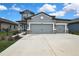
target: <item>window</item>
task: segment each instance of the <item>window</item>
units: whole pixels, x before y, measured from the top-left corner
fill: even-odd
[[[33,16],[30,14],[28,14],[28,17]]]
[[[23,14],[23,17],[26,18],[27,18],[27,14]]]
[[[11,30],[11,26],[10,24],[10,28]]]
[[[16,28],[15,24],[14,26],[14,30]]]

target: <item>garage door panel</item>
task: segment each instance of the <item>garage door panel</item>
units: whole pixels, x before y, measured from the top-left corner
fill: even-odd
[[[56,33],[65,33],[65,25],[56,25]]]
[[[31,24],[31,29],[32,33],[39,34],[43,34],[52,33],[53,31],[53,25],[51,24]]]

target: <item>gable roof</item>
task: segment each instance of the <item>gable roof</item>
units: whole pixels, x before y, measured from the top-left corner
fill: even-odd
[[[56,16],[52,16],[44,12],[41,12],[35,15],[38,15],[42,13],[46,15],[51,17],[55,17]]]
[[[60,21],[64,22],[68,22],[67,23],[71,20],[67,19],[65,19],[55,18],[55,16],[52,16],[44,12],[39,12],[41,13],[38,13],[29,17],[25,18],[27,20],[32,18],[30,17],[33,17],[42,13],[50,17],[52,17],[52,19],[56,20],[58,22],[62,22]],[[20,21],[24,22],[26,20],[22,20],[17,22],[22,22]]]
[[[57,16],[52,16],[44,12],[39,12],[41,13],[38,13],[34,15],[24,19],[29,19],[34,16],[38,15],[42,13],[50,17],[51,17],[56,20],[63,21],[72,21],[68,19],[66,19],[54,18]]]
[[[32,17],[33,17],[42,13],[50,17],[55,18],[55,16],[51,16],[43,12],[39,12],[41,13],[38,13],[29,17],[28,17],[24,19],[28,19]]]
[[[0,18],[0,23],[7,23],[15,25],[16,25],[18,24],[14,22],[3,18]]]

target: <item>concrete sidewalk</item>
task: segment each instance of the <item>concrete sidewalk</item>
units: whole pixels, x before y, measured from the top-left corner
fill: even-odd
[[[21,39],[5,50],[1,53],[0,54],[2,56],[64,56],[62,55],[69,56],[79,56],[79,36],[70,34],[29,34],[25,36]]]

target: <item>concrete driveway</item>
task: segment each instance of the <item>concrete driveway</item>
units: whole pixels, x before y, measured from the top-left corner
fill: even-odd
[[[27,35],[26,35],[21,39],[5,50],[0,54],[2,56],[79,56],[79,36],[70,34],[29,34]]]

